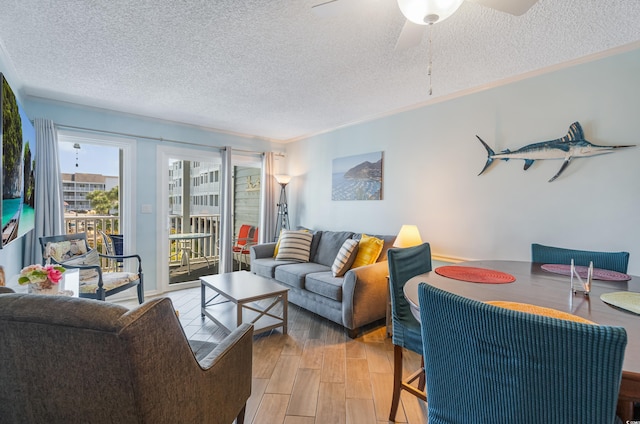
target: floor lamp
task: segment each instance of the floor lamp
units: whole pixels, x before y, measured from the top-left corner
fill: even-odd
[[[278,241],[277,240],[282,229],[289,229],[289,223],[288,210],[285,187],[291,181],[291,176],[287,175],[279,174],[274,176],[276,180],[281,186],[280,198],[277,205],[278,209],[274,237],[274,241]]]

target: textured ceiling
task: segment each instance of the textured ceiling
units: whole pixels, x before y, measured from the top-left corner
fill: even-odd
[[[401,51],[393,50],[405,20],[394,0],[339,0],[356,6],[334,16],[320,17],[310,7],[324,0],[107,0],[0,0],[0,48],[21,83],[22,94],[115,110],[280,141],[293,140],[412,107],[450,95],[485,86],[640,41],[640,0],[541,0],[522,16],[512,16],[466,1],[452,17],[433,26],[433,95],[429,97],[427,31],[421,46]]]

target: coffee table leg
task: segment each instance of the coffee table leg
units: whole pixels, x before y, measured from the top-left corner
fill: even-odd
[[[288,293],[289,292],[285,291],[281,299],[282,299],[283,321],[283,334],[287,334],[288,322]]]
[[[243,303],[238,302],[237,305],[237,327],[238,327],[242,324],[243,312],[242,314],[243,308]]]
[[[206,288],[204,282],[203,283],[201,279],[201,317],[204,317],[205,315],[204,310],[205,312],[205,306],[206,302],[205,297],[205,290]]]

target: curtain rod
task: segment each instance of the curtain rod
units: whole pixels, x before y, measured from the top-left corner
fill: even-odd
[[[135,134],[114,131],[100,130],[76,126],[69,125],[55,124],[56,127],[62,129],[70,129],[98,133],[116,135],[135,138],[139,138],[158,141],[185,145],[223,150],[225,147],[215,146],[209,146],[197,143],[171,139],[167,139],[160,137],[154,137]],[[232,148],[232,150],[245,153],[258,154],[262,154],[265,152],[260,152],[249,150]],[[274,152],[274,155],[281,157],[285,157],[285,154],[280,152]]]

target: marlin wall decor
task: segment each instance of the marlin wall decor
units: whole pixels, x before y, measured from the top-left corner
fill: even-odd
[[[560,169],[548,182],[551,182],[558,178],[567,167],[574,157],[587,157],[611,153],[617,149],[631,147],[636,145],[629,145],[607,146],[595,145],[585,140],[582,128],[579,122],[574,122],[570,127],[566,136],[558,139],[530,144],[514,151],[507,149],[497,154],[480,137],[476,135],[478,139],[486,149],[488,156],[486,164],[482,170],[478,175],[481,175],[491,164],[494,159],[501,159],[507,161],[510,159],[522,159],[525,161],[524,168],[525,171],[531,167],[535,160],[558,159],[563,159],[564,161]]]

